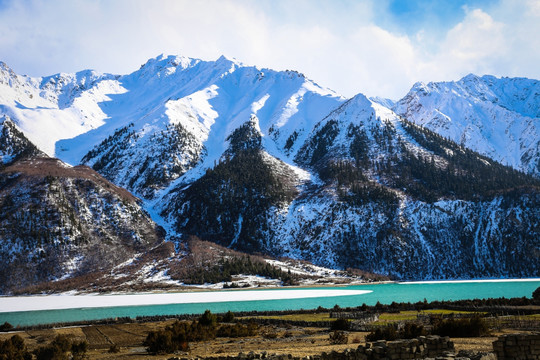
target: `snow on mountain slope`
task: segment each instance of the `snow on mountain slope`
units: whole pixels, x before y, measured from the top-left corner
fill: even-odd
[[[353,267],[409,279],[508,276],[537,276],[539,269],[539,181],[496,162],[492,158],[515,165],[519,159],[534,167],[538,140],[538,81],[469,76],[456,83],[419,84],[395,106],[400,116],[387,107],[393,103],[385,99],[369,99],[360,94],[347,101],[294,71],[279,72],[247,66],[224,57],[212,62],[174,56],[158,56],[127,76],[100,75],[89,71],[40,79],[20,77],[3,66],[0,113],[34,136],[40,135],[31,125],[40,115],[43,127],[49,122],[70,123],[73,129],[52,138],[42,138],[40,147],[55,145],[57,155],[68,163],[89,165],[109,180],[143,198],[143,205],[180,249],[191,234],[236,250],[311,260],[318,264],[340,268]],[[466,148],[474,146],[487,157]],[[9,158],[10,144],[5,152]]]
[[[437,202],[432,204],[408,200],[401,203],[401,211],[391,211],[375,202],[360,206],[348,206],[318,192],[311,198],[295,200],[286,211],[274,212],[269,224],[278,235],[272,251],[281,256],[304,259],[325,266],[342,268],[351,267],[379,273],[389,274],[401,279],[451,279],[489,277],[524,277],[537,276],[539,272],[537,259],[539,246],[537,229],[539,212],[538,194],[518,200],[501,207],[501,202],[508,201],[501,197],[485,202],[478,202],[454,200]]]
[[[373,272],[391,274],[399,278],[421,278],[428,279],[503,276],[527,276],[538,273],[538,222],[539,200],[537,182],[400,118],[390,110],[358,94],[326,116],[315,126],[297,152],[295,162],[320,181],[308,181],[299,186],[293,173],[277,172],[277,166],[268,166],[254,150],[261,149],[255,120],[232,138],[240,139],[239,144],[253,144],[239,149],[230,160],[226,159],[198,179],[175,187],[161,200],[162,215],[172,223],[179,234],[194,234],[230,247],[307,260],[326,266],[338,268],[354,267]],[[506,253],[509,248],[515,249],[511,254]],[[287,189],[277,184],[289,184]]]
[[[496,78],[492,76],[482,76],[469,75],[456,82],[445,82],[424,84],[420,83],[415,84],[408,94],[393,107],[395,112],[411,121],[434,131],[482,154],[517,169],[540,176],[540,81],[522,78]]]
[[[390,109],[392,109],[396,103],[396,101],[391,99],[379,97],[377,96],[375,97],[370,97],[369,99],[374,102],[379,104]]]
[[[43,154],[23,158],[0,170],[0,293],[54,279],[99,272],[125,261],[134,254],[147,251],[162,243],[164,234],[143,209],[138,199],[125,190],[114,185],[86,166],[71,167],[57,159],[49,158]]]
[[[111,180],[145,197],[152,197],[155,191],[163,188],[192,169],[181,182],[201,176],[205,170],[214,166],[228,146],[228,136],[253,116],[257,117],[264,148],[272,155],[290,163],[299,146],[322,114],[327,113],[344,100],[329,90],[320,87],[300,74],[291,71],[281,72],[244,66],[237,62],[223,57],[214,62],[205,62],[186,58],[162,56],[151,60],[137,71],[118,80],[126,92],[115,96],[114,102],[100,104],[109,117],[106,124],[97,129],[81,135],[73,139],[60,141],[57,147],[58,156],[72,162],[81,161],[98,169]],[[117,136],[107,139],[115,131]]]
[[[329,154],[334,157],[354,158],[354,151],[366,151],[365,155],[374,158],[385,155],[375,138],[389,126],[394,127],[399,121],[398,117],[389,109],[370,100],[362,94],[358,94],[330,113],[315,126],[312,132],[305,142],[296,158],[299,163],[306,165],[313,165],[322,159],[325,155]],[[356,142],[358,146],[362,145],[363,149],[351,149],[352,142]]]
[[[98,74],[91,71],[83,71],[76,74],[60,74],[43,78],[33,78],[16,74],[4,63],[0,61],[0,115],[8,115],[25,134],[29,140],[50,156],[54,156],[56,142],[61,139],[74,137],[102,125],[107,116],[99,107],[99,103],[108,99],[107,94],[114,94],[123,91],[115,80],[114,76]]]
[[[319,264],[336,267],[355,267],[379,273],[392,274],[398,278],[463,278],[479,276],[520,276],[538,273],[537,259],[540,246],[537,227],[540,201],[538,190],[515,190],[497,195],[482,187],[492,182],[495,190],[508,176],[508,188],[521,187],[518,178],[512,179],[512,172],[497,165],[483,165],[487,160],[399,118],[390,111],[359,94],[331,113],[316,126],[297,157],[299,162],[319,173],[326,185],[312,188],[291,202],[287,208],[275,211],[268,218],[268,228],[272,229],[275,242],[272,250],[283,256],[306,259]],[[490,174],[486,178],[479,173],[485,170]],[[472,195],[468,195],[468,188],[474,188]],[[494,180],[494,173],[502,176]]]

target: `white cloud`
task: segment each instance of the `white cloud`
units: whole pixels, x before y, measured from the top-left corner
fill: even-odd
[[[504,24],[495,22],[491,16],[479,9],[468,12],[464,20],[449,31],[444,46],[445,54],[449,53],[453,59],[460,60],[469,63],[476,61],[481,61],[485,58],[495,56],[500,56],[504,51],[505,44],[503,33]]]
[[[495,69],[492,65],[494,60],[504,55],[507,44],[504,34],[505,25],[494,20],[490,15],[479,9],[467,11],[464,19],[447,32],[446,37],[442,40],[436,51],[428,55],[420,61],[419,79],[435,81],[446,80],[455,80],[469,73],[475,73],[479,74],[492,73]]]
[[[490,74],[501,76],[520,76],[534,78],[540,78],[540,67],[536,64],[540,63],[540,39],[532,34],[540,34],[540,10],[538,10],[538,2],[523,0],[501,1],[489,14],[481,9],[467,9],[465,17],[462,21],[449,30],[437,51],[427,58],[422,65],[424,69],[417,75],[423,80],[455,80],[469,73],[475,73],[479,75]]]
[[[61,71],[70,72],[91,68],[106,72],[121,73],[131,72],[148,59],[162,53],[178,54],[212,60],[223,54],[257,66],[300,71],[319,83],[347,96],[361,92],[395,98],[402,97],[416,80],[456,80],[468,73],[540,77],[540,36],[540,6],[537,0],[503,0],[488,9],[468,9],[462,20],[435,42],[429,28],[409,36],[393,32],[376,25],[377,1],[319,0],[315,1],[215,0],[117,0],[113,1],[57,0],[31,0],[9,2],[0,13],[0,57],[18,72],[39,76]]]

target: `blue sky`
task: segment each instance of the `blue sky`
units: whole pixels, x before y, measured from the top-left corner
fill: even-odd
[[[18,73],[39,76],[91,68],[97,71],[124,74],[135,70],[148,59],[162,53],[176,54],[208,60],[217,59],[221,54],[238,59],[246,64],[273,68],[277,70],[294,69],[302,72],[321,85],[326,86],[345,96],[352,96],[359,92],[397,99],[403,96],[416,81],[457,80],[469,73],[540,78],[540,0],[239,0],[0,0],[0,60],[4,61]]]
[[[402,30],[410,34],[414,34],[424,28],[438,28],[438,30],[449,29],[462,20],[465,14],[465,8],[486,8],[498,2],[494,0],[416,0],[412,1],[404,0],[387,1],[382,9],[388,13],[391,20],[396,22],[398,27]],[[388,23],[381,23],[380,26],[388,26]]]

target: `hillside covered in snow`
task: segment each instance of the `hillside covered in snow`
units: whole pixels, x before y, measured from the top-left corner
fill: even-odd
[[[73,166],[82,165],[92,168],[119,189],[123,188],[141,199],[141,209],[166,231],[165,239],[189,253],[188,237],[195,236],[229,249],[309,261],[337,269],[353,268],[403,279],[521,277],[540,276],[540,203],[538,109],[538,80],[469,76],[457,82],[418,84],[399,102],[378,98],[370,99],[360,94],[348,100],[293,71],[279,72],[245,65],[224,57],[212,62],[176,56],[159,56],[142,65],[140,69],[128,75],[99,74],[91,71],[34,78],[18,75],[2,63],[0,67],[0,115],[5,118],[3,132],[18,130],[35,146],[27,152],[43,152]],[[60,226],[57,234],[52,235],[52,243],[73,243],[77,237]],[[2,139],[0,156],[12,162],[16,142]],[[38,196],[50,196],[50,185],[29,200],[46,209],[52,206]],[[78,221],[85,216],[82,208],[69,212]],[[113,212],[102,215],[103,227],[116,216]],[[83,261],[87,255],[79,252],[71,258]],[[155,240],[142,236],[142,240],[153,244]],[[46,221],[39,216],[32,222]]]
[[[538,177],[540,176],[540,81],[523,78],[498,78],[491,76],[478,76],[471,74],[456,82],[417,83],[403,99],[392,106],[393,110],[410,121],[422,126],[492,159]]]

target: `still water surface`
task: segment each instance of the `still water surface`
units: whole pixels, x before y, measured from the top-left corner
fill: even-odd
[[[127,317],[201,313],[208,309],[215,313],[230,311],[315,309],[320,306],[330,308],[337,304],[342,307],[351,307],[360,306],[364,303],[368,305],[375,305],[378,301],[383,304],[389,304],[393,302],[410,302],[442,300],[456,300],[480,298],[519,297],[531,297],[533,291],[540,286],[540,278],[533,281],[519,281],[455,282],[433,283],[401,283],[366,285],[339,287],[340,289],[361,290],[369,290],[373,292],[360,295],[333,297],[322,297],[295,299],[220,302],[156,305],[146,305],[94,308],[28,311],[0,313],[0,324],[7,322],[15,326],[77,321],[121,317]],[[222,291],[223,296],[227,297],[228,291]],[[294,289],[283,289],[279,291],[290,291]],[[320,290],[320,287],[312,290]],[[98,295],[95,301],[99,301]]]

